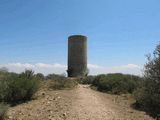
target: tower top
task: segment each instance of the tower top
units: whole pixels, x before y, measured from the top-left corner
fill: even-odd
[[[69,39],[80,38],[87,39],[87,37],[83,35],[72,35],[67,38]]]

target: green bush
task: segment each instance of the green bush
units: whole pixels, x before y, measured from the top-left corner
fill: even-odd
[[[105,92],[107,92],[115,94],[127,93],[131,93],[135,90],[142,80],[143,79],[137,76],[131,75],[126,75],[118,73],[115,74],[99,75],[95,77],[95,78],[92,83],[92,85],[97,87],[97,90]]]
[[[70,79],[65,77],[65,76],[53,74],[51,74],[46,77],[52,81],[52,84],[49,86],[53,89],[62,89],[69,88],[73,88],[77,85],[77,81],[75,80]]]
[[[150,56],[148,56],[148,61],[146,65],[145,64],[144,79],[145,77],[144,83],[141,87],[134,92],[134,98],[135,96],[137,106],[147,111],[153,115],[154,116],[158,116],[156,115],[160,114],[160,46],[159,44],[154,52],[154,56],[152,59],[150,54]]]
[[[46,76],[46,79],[49,80],[55,80],[63,78],[65,78],[65,76],[64,75],[54,74],[50,74]]]
[[[7,72],[0,71],[0,80],[4,80],[2,79],[7,76],[9,73]]]
[[[2,104],[0,104],[0,120],[4,120],[4,117],[6,112],[8,108],[8,105]]]
[[[42,73],[38,73],[35,75],[38,80],[44,80],[45,78],[45,77]]]
[[[80,78],[79,77],[78,82],[81,84],[92,84],[93,81],[95,77],[93,76],[88,76]]]
[[[24,102],[31,99],[33,94],[38,90],[39,82],[34,75],[33,71],[27,70],[26,71],[20,74],[11,73],[7,75],[1,80],[0,81],[0,100],[1,102],[5,102],[13,105],[19,103]]]

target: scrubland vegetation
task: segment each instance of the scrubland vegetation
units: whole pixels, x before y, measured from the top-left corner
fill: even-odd
[[[45,77],[44,75],[40,73],[34,74],[35,73],[31,70],[27,70],[24,72],[20,74],[15,73],[11,73],[3,70],[4,71],[0,71],[0,103],[4,103],[2,104],[0,104],[0,120],[2,119],[2,120],[9,105],[11,106],[15,106],[16,105],[27,101],[32,100],[33,96],[38,90],[41,82],[43,84],[44,81],[49,80],[51,81],[50,88],[55,89],[53,90],[68,88],[72,88],[76,86],[77,84],[78,83],[74,80],[67,79],[66,77],[61,75],[51,74]]]
[[[129,75],[117,73],[113,74],[105,74],[94,76],[90,76],[83,78],[79,79],[79,83],[84,84],[90,84],[92,88],[102,92],[106,92],[106,93],[119,95],[124,94],[132,94],[135,100],[136,101],[134,105],[136,109],[145,111],[152,115],[154,117],[155,117],[160,114],[160,81],[159,81],[153,77],[152,79],[151,75],[149,78],[148,74],[143,77],[141,77],[133,75]],[[145,72],[149,72],[147,67]],[[160,69],[160,65],[159,68],[157,69]],[[148,67],[148,63],[147,66]]]
[[[78,81],[78,83],[83,84],[92,84],[94,79],[95,79],[95,76],[86,76],[88,77],[84,77],[77,79]]]
[[[0,119],[3,119],[5,113],[8,107],[8,105],[12,105],[11,106],[27,101],[32,99],[32,97],[34,94],[38,89],[39,85],[39,81],[34,74],[34,72],[30,70],[26,70],[26,71],[20,74],[12,73],[10,73],[6,71],[5,72],[3,71],[0,72],[0,102],[4,104],[0,104]]]
[[[50,88],[54,90],[67,89],[74,88],[78,83],[78,82],[82,84],[89,84],[94,88],[99,91],[103,92],[107,92],[107,93],[120,95],[121,94],[132,94],[136,102],[135,103],[135,107],[141,110],[147,111],[150,114],[155,117],[159,115],[160,113],[160,45],[158,45],[155,50],[153,56],[153,58],[150,54],[148,57],[148,61],[145,66],[144,75],[143,77],[132,75],[118,73],[112,74],[105,74],[94,76],[89,76],[84,78],[80,78],[77,80],[73,79],[69,79],[62,75],[52,74],[47,75],[49,76],[44,76],[44,75],[40,73],[34,74],[35,73],[31,70],[27,70],[21,74],[13,73],[8,72],[7,69],[4,69],[0,70],[0,120],[3,119],[3,118],[8,107],[10,105],[12,106],[18,104],[31,100],[34,94],[38,91],[39,87],[39,83],[44,81],[49,80],[51,81]]]
[[[90,76],[83,78],[82,77],[79,81],[79,83],[86,84],[91,84],[92,87],[97,89],[99,91],[105,92],[113,94],[118,94],[133,93],[133,91],[139,87],[142,83],[143,82],[143,78],[138,76],[126,74],[116,73],[112,74],[103,74],[95,76]]]
[[[48,74],[50,75],[46,76],[46,79],[51,81],[50,88],[55,89],[53,90],[68,89],[73,88],[79,83],[75,80],[73,80],[66,77],[62,75],[52,74]]]
[[[119,94],[132,93],[139,85],[142,81],[142,78],[141,78],[137,76],[132,75],[128,75],[117,73],[115,74],[99,75],[95,77],[95,78],[92,83],[92,86],[95,86],[99,91],[106,92],[114,94]]]
[[[145,66],[144,76],[144,80],[143,84],[141,84],[140,88],[137,89],[134,93],[134,94],[136,101],[136,105],[142,109],[145,110],[150,113],[154,116],[159,116],[160,114],[160,45],[158,45],[155,50],[153,54],[153,58],[151,55],[148,55],[148,61]]]
[[[153,56],[152,58],[150,54],[148,57],[148,61],[145,66],[144,75],[145,76],[139,77],[139,76],[123,74],[119,73],[111,74],[105,74],[94,76],[90,76],[83,78],[79,79],[79,83],[84,84],[90,84],[92,85],[90,86],[99,91],[106,92],[112,94],[123,94],[127,93],[132,94],[132,95],[136,101],[135,106],[136,109],[142,110],[147,112],[153,116],[154,117],[156,117],[160,115],[160,45],[158,45],[155,50],[153,54]]]
[[[0,120],[4,120],[4,117],[6,112],[8,108],[8,105],[2,104],[0,104]]]
[[[32,100],[31,99],[33,95],[38,89],[39,85],[39,81],[34,74],[34,72],[29,70],[26,70],[26,71],[20,74],[12,73],[5,73],[6,75],[1,78],[0,83],[0,101],[3,102],[13,105],[30,100]]]

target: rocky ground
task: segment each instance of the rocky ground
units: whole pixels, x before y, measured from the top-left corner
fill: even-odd
[[[79,85],[78,87],[72,90],[61,90],[55,91],[47,89],[41,89],[36,95],[36,99],[27,103],[26,103],[10,108],[8,112],[7,113],[7,120],[154,120],[144,112],[139,111],[135,110],[131,107],[130,106],[134,101],[130,96],[126,95],[119,96],[102,93],[92,90],[89,86],[83,85]]]

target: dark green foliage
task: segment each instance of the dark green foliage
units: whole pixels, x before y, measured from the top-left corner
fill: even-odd
[[[45,78],[45,77],[42,73],[38,73],[35,75],[37,79],[42,80],[46,79]]]
[[[69,79],[65,78],[61,78],[63,79],[55,80],[54,80],[52,85],[50,86],[51,88],[56,90],[61,89],[70,88],[74,88],[77,84],[78,83],[74,80]]]
[[[152,59],[151,56],[148,56],[148,61],[146,65],[145,66],[145,70],[144,74],[145,78],[144,84],[140,87],[142,88],[136,89],[138,90],[134,92],[134,94],[136,101],[137,105],[145,110],[150,112],[151,114],[155,116],[159,114],[160,114],[160,46],[159,44],[154,52],[154,56]]]
[[[46,79],[49,80],[54,80],[61,79],[62,77],[62,79],[66,77],[64,75],[54,74],[50,74],[46,76]]]
[[[10,75],[10,73],[2,71],[0,71],[0,80],[4,80],[2,79],[7,76],[9,73]]]
[[[78,82],[81,84],[92,84],[93,81],[95,77],[93,76],[88,76],[80,78],[79,77]]]
[[[28,79],[32,79],[34,76],[34,71],[30,70],[25,70],[25,72],[23,72],[19,75],[23,77],[24,77]]]
[[[127,93],[131,93],[135,90],[142,80],[143,79],[137,76],[131,75],[126,75],[118,73],[115,74],[99,75],[95,77],[94,81],[93,81],[92,85],[97,87],[97,90],[105,92],[107,92],[115,94]]]
[[[13,105],[16,104],[23,102],[24,102],[31,99],[33,94],[38,90],[39,82],[34,75],[33,71],[27,70],[24,72],[20,74],[10,73],[9,73],[4,77],[0,81],[0,100],[1,102],[5,102]]]
[[[69,88],[73,88],[77,85],[77,81],[75,80],[70,79],[65,77],[66,76],[54,74],[51,74],[46,77],[51,80],[52,80],[52,84],[49,86],[53,89],[62,89]]]
[[[8,108],[8,105],[2,104],[0,104],[0,120],[4,120],[4,117],[6,112]]]

